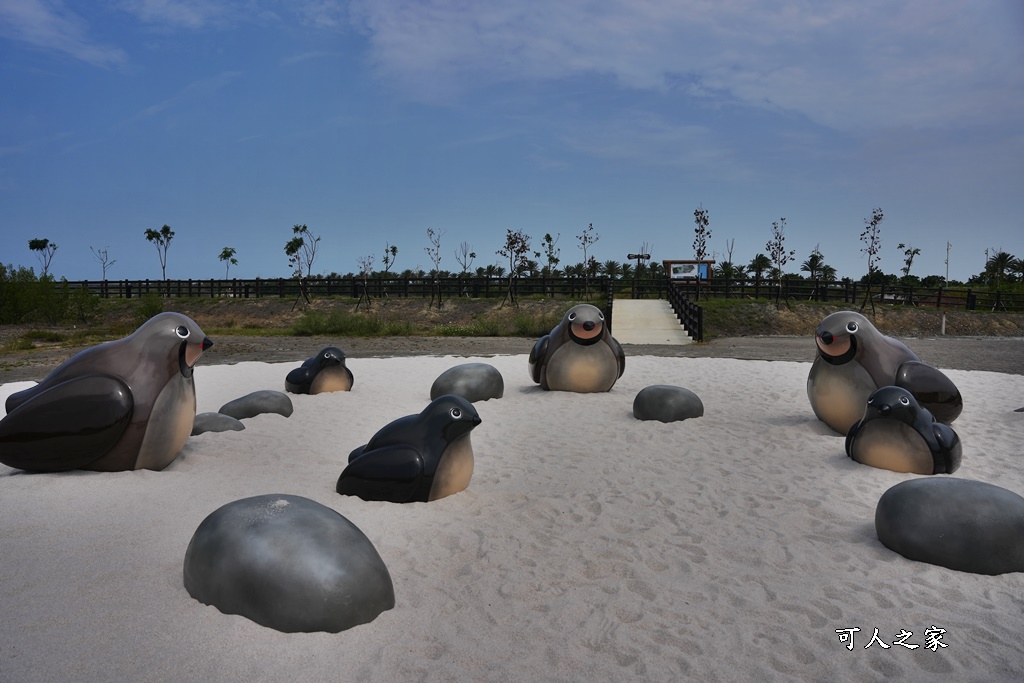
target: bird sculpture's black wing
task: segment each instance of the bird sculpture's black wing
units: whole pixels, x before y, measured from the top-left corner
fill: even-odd
[[[959,437],[951,427],[941,422],[935,422],[932,426],[934,435],[940,450],[932,453],[936,461],[936,473],[952,474],[960,465],[962,457],[962,447]]]
[[[0,462],[11,467],[32,471],[60,471],[81,468],[102,457],[122,436],[132,415],[134,403],[130,388],[118,378],[104,375],[87,375],[59,383],[23,401],[0,421]]]
[[[856,435],[863,421],[859,420],[851,426],[845,438],[845,450],[848,456],[852,458],[852,446]]]
[[[541,383],[543,367],[546,362],[546,355],[550,340],[550,335],[543,335],[535,344],[529,357],[529,366],[532,380],[537,383]]]
[[[304,365],[294,369],[287,374],[285,382],[287,391],[293,393],[308,393],[310,384],[315,374],[314,368]]]
[[[411,502],[420,499],[417,495],[424,471],[424,461],[419,451],[411,446],[403,445],[393,445],[373,450],[365,451],[349,463],[339,478],[336,489],[339,494],[357,496],[365,500],[385,501],[399,503]],[[421,497],[425,503],[427,497]]]

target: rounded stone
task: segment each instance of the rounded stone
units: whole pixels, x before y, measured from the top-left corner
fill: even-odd
[[[466,363],[450,368],[437,377],[430,390],[431,401],[445,394],[454,394],[462,397],[471,402],[484,401],[494,398],[502,398],[504,389],[503,378],[499,371],[491,365],[484,363]]]
[[[239,420],[253,417],[266,413],[275,413],[289,418],[293,411],[293,406],[290,398],[283,392],[271,390],[260,390],[234,400],[223,405],[218,412]]]
[[[668,385],[653,385],[643,388],[636,396],[633,403],[633,413],[635,418],[641,420],[657,420],[665,423],[700,417],[704,415],[704,408],[701,399],[693,392],[683,387]]]
[[[209,412],[205,412],[196,415],[191,433],[191,436],[196,436],[203,433],[210,432],[239,431],[244,430],[245,426],[238,419],[221,413]]]
[[[186,551],[183,571],[185,588],[197,601],[217,607],[223,613],[241,615],[259,624],[283,632],[338,632],[370,621],[396,604],[390,573],[371,542],[354,524],[332,509],[300,496],[281,494],[269,494],[233,501],[214,511],[199,525]]]
[[[1024,571],[1024,497],[1004,488],[982,482],[950,477],[931,477],[900,482],[883,493],[876,507],[875,526],[878,538],[885,546],[907,558],[966,572],[991,575]]]

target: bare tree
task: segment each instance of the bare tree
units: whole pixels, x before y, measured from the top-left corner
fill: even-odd
[[[423,248],[434,265],[431,275],[432,279],[431,300],[428,306],[433,305],[436,296],[437,306],[440,311],[442,304],[442,300],[440,282],[440,264],[442,259],[441,254],[441,238],[445,232],[440,232],[428,227],[427,232],[428,240],[432,246]]]
[[[294,269],[293,275],[298,278],[300,295],[308,305],[311,301],[306,279],[311,273],[311,269],[317,254],[320,238],[311,232],[305,224],[295,224],[292,229],[293,236],[285,245],[284,250],[289,260],[289,265]]]
[[[560,249],[556,248],[560,237],[560,233],[553,237],[550,233],[546,233],[542,239],[542,243],[544,251],[545,265],[542,270],[542,274],[546,276],[551,276],[556,273],[557,267],[560,262]]]
[[[874,208],[870,219],[864,219],[865,227],[860,236],[860,240],[866,245],[860,250],[867,255],[868,272],[865,298],[860,309],[862,312],[870,300],[873,316],[875,312],[874,302],[871,296],[871,285],[877,271],[877,263],[881,247],[880,225],[884,218],[884,214],[882,208]]]
[[[778,283],[776,302],[777,308],[780,304],[785,265],[795,257],[795,250],[785,251],[785,234],[786,218],[782,217],[779,221],[772,221],[772,239],[766,243],[766,249],[777,273]]]
[[[713,234],[709,228],[709,211],[703,208],[702,204],[694,211],[695,229],[695,238],[693,244],[696,260],[701,261],[705,260],[707,249],[707,242]],[[697,282],[697,297],[699,301],[701,288],[700,266],[698,263]]]
[[[517,283],[527,265],[528,257],[530,250],[530,238],[524,231],[507,229],[505,243],[501,249],[497,250],[496,254],[508,259],[509,267],[507,272],[508,276],[508,287],[505,296],[502,301],[501,307],[508,301],[514,306],[518,306]]]
[[[384,267],[383,273],[386,278],[389,274],[390,270],[394,265],[398,250],[397,246],[391,245],[387,242],[386,242],[384,255],[383,256],[382,263]]]
[[[920,248],[913,248],[910,244],[899,243],[897,248],[903,251],[904,257],[903,278],[905,282],[909,279],[912,263],[915,257],[921,253]]]
[[[106,280],[107,269],[117,262],[109,259],[109,247],[98,250],[90,246],[90,250],[93,252],[95,260],[101,264],[102,270],[102,280]]]
[[[460,267],[460,275],[469,274],[472,263],[476,256],[469,243],[464,241],[459,246],[455,253],[456,260]]]
[[[590,299],[589,284],[589,280],[592,275],[596,273],[597,267],[596,259],[592,256],[588,257],[588,248],[599,240],[599,235],[594,232],[593,224],[591,222],[586,229],[585,227],[580,234],[576,236],[583,252],[584,280],[584,293],[586,298]]]
[[[371,307],[371,302],[368,285],[368,279],[372,272],[374,261],[374,255],[368,255],[357,259],[363,286],[362,291],[356,305],[356,310],[358,310],[360,304],[365,301],[366,310]]]
[[[37,256],[42,266],[42,276],[45,277],[48,273],[49,266],[56,251],[59,247],[44,237],[39,239],[33,239],[29,240],[28,245],[31,250],[38,252]]]
[[[225,279],[229,278],[229,269],[231,265],[238,265],[238,260],[234,257],[236,253],[236,249],[232,247],[224,247],[218,257],[218,259],[224,262],[226,266]]]
[[[162,278],[166,281],[166,273],[167,255],[170,244],[174,237],[175,233],[166,223],[159,231],[150,228],[145,230],[145,238],[153,244],[157,250],[162,270]],[[169,284],[167,284],[168,294],[169,296]]]

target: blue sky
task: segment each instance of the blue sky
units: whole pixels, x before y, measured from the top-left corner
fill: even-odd
[[[356,272],[359,258],[373,256],[379,269],[386,243],[398,246],[397,269],[429,267],[427,227],[442,233],[442,268],[456,271],[455,250],[465,241],[478,254],[474,266],[497,263],[507,228],[527,232],[538,250],[544,233],[558,234],[563,265],[583,260],[577,236],[591,222],[599,238],[590,251],[600,260],[622,260],[646,243],[655,259],[693,258],[694,209],[701,205],[711,213],[709,253],[745,264],[771,239],[771,222],[786,216],[786,246],[797,251],[793,272],[817,245],[841,276],[860,277],[867,270],[859,235],[875,206],[883,208],[881,270],[893,274],[901,269],[900,241],[921,249],[913,274],[944,274],[948,241],[950,278],[963,280],[983,269],[986,248],[1024,256],[1024,6],[1016,0],[709,1],[653,0],[469,2],[462,0],[91,0],[0,0],[0,262],[40,268],[27,240],[44,237],[59,245],[50,272],[71,279],[99,279],[102,270],[89,248],[108,249],[111,279],[160,278],[159,256],[143,231],[169,224],[176,233],[168,254],[168,278],[223,278],[222,247],[237,249],[233,277],[278,277],[290,274],[284,248],[294,224],[303,223],[323,239],[314,272]]]

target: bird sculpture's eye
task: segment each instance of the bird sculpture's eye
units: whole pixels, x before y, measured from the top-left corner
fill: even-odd
[[[450,414],[452,418],[457,419],[461,418],[462,414],[462,413],[461,409],[457,408],[453,408],[450,410]]]
[[[852,322],[848,323],[847,328],[848,332],[852,333],[856,333],[858,329],[858,326],[856,322]]]
[[[899,399],[901,404],[905,406],[909,406],[910,404],[910,399],[905,396],[903,396]]]
[[[190,333],[187,327],[183,325],[177,327],[175,331],[178,336],[183,339],[187,339],[189,337]]]
[[[575,320],[576,316],[576,313],[574,312],[569,314],[568,319],[570,322]]]

